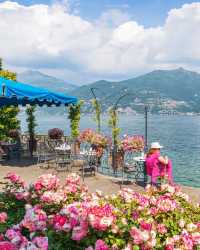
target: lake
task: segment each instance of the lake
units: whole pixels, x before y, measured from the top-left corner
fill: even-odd
[[[189,186],[200,187],[200,116],[171,116],[149,115],[148,120],[148,126],[149,142],[155,141],[159,141],[164,147],[162,151],[164,155],[168,155],[173,161],[173,171],[175,182]],[[70,135],[69,121],[66,116],[60,115],[43,115],[39,111],[36,116],[38,125],[37,132],[41,134],[46,134],[50,128],[58,127],[64,130],[66,135]],[[119,115],[119,126],[121,129],[121,134],[127,134],[144,135],[145,126],[144,125],[144,115]],[[80,125],[81,129],[90,128],[95,128],[96,126],[92,115],[83,115]],[[103,122],[102,126],[102,130],[105,134],[110,135],[110,129],[107,124],[107,115],[102,117]],[[20,115],[22,131],[26,131],[27,129],[23,111]]]

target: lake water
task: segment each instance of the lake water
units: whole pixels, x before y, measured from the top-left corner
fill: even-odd
[[[154,141],[159,141],[164,147],[162,151],[164,155],[168,155],[173,161],[173,172],[175,181],[182,184],[196,187],[200,187],[200,116],[169,116],[149,115],[148,122],[148,126],[149,142]],[[69,121],[66,116],[45,115],[45,116],[38,112],[37,117],[37,124],[38,122],[37,132],[45,135],[50,128],[58,127],[63,129],[68,136],[70,134]],[[131,134],[144,135],[144,115],[138,115],[134,116],[128,115],[119,115],[119,126],[121,129],[122,134]],[[90,128],[95,128],[96,126],[92,116],[90,115],[84,115],[81,119],[81,129]],[[110,135],[110,130],[107,124],[108,117],[103,116],[102,130],[105,134]],[[20,114],[21,126],[23,131],[27,130],[24,113]]]

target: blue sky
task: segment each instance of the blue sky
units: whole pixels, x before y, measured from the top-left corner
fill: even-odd
[[[112,9],[121,9],[121,10],[129,13],[132,18],[138,22],[146,27],[161,25],[163,24],[166,18],[168,11],[174,8],[179,8],[186,3],[199,2],[194,0],[70,0],[72,6],[76,7],[79,11],[80,16],[84,18],[89,20],[93,20],[97,18],[105,11]],[[48,5],[56,1],[52,0],[16,0],[19,4],[30,5],[39,3],[48,4]],[[0,0],[0,3],[4,1]]]

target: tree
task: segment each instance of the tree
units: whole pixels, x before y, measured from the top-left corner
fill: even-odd
[[[119,141],[120,128],[118,128],[118,116],[117,111],[113,106],[111,109],[110,107],[109,114],[109,119],[108,124],[109,122],[109,126],[111,129],[112,133],[113,145],[116,146],[118,145]]]
[[[97,124],[97,132],[100,133],[101,131],[101,106],[97,99],[93,99],[92,101],[92,105],[95,111],[95,121]]]
[[[19,111],[20,110],[16,107],[10,106],[8,107],[4,107],[0,108],[0,140],[5,140],[9,138],[9,131],[13,129],[19,129],[20,127],[20,123],[18,119],[17,120],[17,115]],[[2,77],[13,80],[16,80],[16,74],[12,72],[5,70],[2,69],[2,60],[0,57],[0,77]],[[3,90],[0,90],[0,95],[2,95],[1,91]]]
[[[80,132],[79,131],[81,115],[81,108],[83,104],[83,101],[80,101],[76,104],[71,104],[69,107],[69,113],[68,118],[70,119],[71,137],[72,141],[73,139],[73,146],[72,151],[74,154],[75,156],[80,149],[80,143],[78,142],[77,137],[78,137]]]
[[[70,105],[69,108],[69,113],[68,117],[70,120],[71,135],[72,139],[76,139],[79,135],[80,120],[81,116],[81,108],[83,104],[83,101],[79,101],[78,103],[74,105]]]
[[[2,59],[0,57],[0,71],[4,70],[2,68]]]
[[[26,109],[27,118],[26,120],[28,125],[29,141],[29,148],[31,156],[33,156],[33,151],[37,150],[36,149],[36,145],[35,132],[35,128],[37,125],[34,113],[36,109],[36,106],[28,106]]]

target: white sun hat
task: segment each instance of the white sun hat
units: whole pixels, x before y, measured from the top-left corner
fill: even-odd
[[[151,145],[151,149],[160,149],[164,147],[162,146],[161,146],[159,142],[152,142]]]

